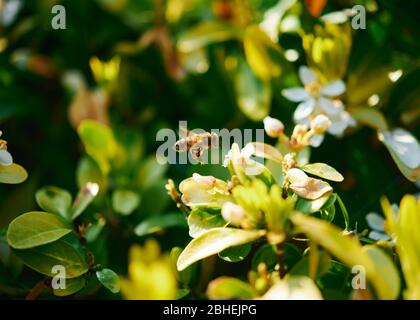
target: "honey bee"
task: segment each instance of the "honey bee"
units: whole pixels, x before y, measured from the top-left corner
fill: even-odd
[[[214,148],[218,147],[219,142],[219,138],[217,134],[212,132],[208,132],[197,134],[192,131],[188,131],[187,129],[181,129],[187,133],[183,135],[187,137],[179,140],[174,144],[174,150],[178,152],[190,152],[193,158],[198,161],[202,164],[204,163],[201,158],[204,151],[209,149],[213,147]]]

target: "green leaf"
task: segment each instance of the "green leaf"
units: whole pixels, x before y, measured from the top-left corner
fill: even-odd
[[[238,279],[231,277],[220,277],[210,282],[207,291],[207,295],[209,299],[225,300],[228,299],[238,299],[249,300],[254,298],[258,295],[253,288],[248,284]]]
[[[51,213],[55,213],[61,216],[66,219],[69,218],[68,214],[71,206],[72,198],[71,194],[67,191],[63,189],[53,186],[47,186],[37,191],[35,195],[36,200],[39,206],[44,210]]]
[[[243,59],[238,59],[238,67],[234,76],[234,85],[236,93],[236,100],[239,107],[244,114],[250,119],[254,121],[260,121],[268,115],[270,107],[272,95],[272,90],[269,82],[265,82],[256,77],[248,65]]]
[[[16,184],[21,183],[27,179],[28,175],[25,169],[21,166],[17,164],[13,163],[12,165],[6,166],[0,165],[0,183],[11,184]]]
[[[297,276],[297,275],[304,276],[310,276],[310,259],[307,255],[300,260],[300,261],[296,263],[290,271],[289,270],[290,275]],[[331,266],[331,259],[329,255],[324,251],[320,251],[319,253],[317,269],[316,274],[316,278],[320,278],[322,276],[328,271]]]
[[[15,248],[14,253],[22,260],[24,264],[38,272],[51,277],[55,276],[56,274],[52,272],[52,268],[57,265],[60,265],[64,267],[66,271],[66,279],[78,277],[88,271],[88,266],[85,261],[76,249],[67,242],[62,239],[57,240],[57,241],[47,244],[29,249],[17,250]]]
[[[151,156],[145,160],[141,165],[136,178],[140,186],[144,189],[152,186],[160,181],[164,176],[168,168],[167,165],[162,164],[158,163],[155,156]]]
[[[67,279],[65,281],[65,288],[63,289],[59,289],[61,288],[55,289],[53,287],[53,294],[56,296],[62,297],[71,295],[79,291],[86,286],[86,279],[83,277],[77,277],[79,278]]]
[[[268,271],[273,271],[275,267],[278,262],[278,256],[277,254],[276,245],[268,243],[260,247],[255,254],[252,260],[252,270],[257,271],[260,263],[264,263],[265,264]]]
[[[367,125],[373,128],[374,129],[382,131],[384,130],[388,130],[388,126],[385,118],[383,114],[379,111],[371,107],[368,107],[364,108],[354,108],[350,110],[351,115],[359,122]]]
[[[13,248],[18,249],[26,249],[35,247],[56,241],[72,231],[61,218],[56,215],[48,213],[35,211],[26,213],[18,217],[11,222],[8,229],[7,237],[9,245]]]
[[[176,293],[175,300],[179,300],[187,296],[191,291],[188,289],[177,289]]]
[[[202,234],[197,238],[193,239],[187,246],[181,254],[178,260],[177,265],[178,270],[183,270],[187,267],[195,262],[220,252],[227,248],[247,243],[258,239],[265,235],[265,231],[261,230],[244,230],[232,228],[214,228]]]
[[[179,281],[186,286],[189,286],[191,282],[196,274],[198,269],[198,264],[194,264],[185,269],[181,271],[178,271],[176,267],[177,261],[179,257],[182,252],[182,248],[178,247],[173,247],[170,253],[170,257],[172,264],[171,264],[178,281]]]
[[[114,210],[118,213],[125,216],[129,215],[138,207],[140,203],[140,199],[141,199],[139,194],[130,190],[118,189],[113,192],[112,197],[112,205]]]
[[[143,221],[135,227],[134,233],[138,236],[145,236],[162,230],[167,228],[176,227],[187,227],[187,222],[186,224],[185,218],[182,214],[177,212],[178,213],[170,213],[152,217]]]
[[[243,245],[228,248],[224,250],[218,254],[220,258],[226,261],[231,262],[239,262],[246,258],[250,252],[252,248],[251,244],[248,243]]]
[[[340,182],[344,180],[344,177],[337,171],[332,167],[324,163],[315,163],[311,164],[307,164],[300,168],[304,171],[310,174],[329,180],[333,181]]]
[[[229,25],[218,21],[208,21],[200,24],[189,30],[181,35],[178,41],[177,46],[180,51],[187,52],[195,51],[196,50],[209,45],[213,43],[220,42],[232,39],[240,35],[240,30]]]
[[[96,272],[96,276],[99,281],[100,282],[108,289],[113,293],[118,293],[120,290],[120,280],[117,274],[113,271],[109,269],[105,268],[104,269],[97,271]]]
[[[310,200],[302,198],[299,197],[296,203],[296,210],[297,210],[303,213],[310,214],[314,213],[334,203],[336,199],[336,198],[335,194],[327,194],[318,199],[314,200]]]
[[[98,165],[92,158],[88,156],[84,156],[79,162],[78,166],[76,171],[77,181],[79,188],[83,188],[87,183],[97,183],[99,186],[99,191],[103,193],[107,190],[108,185],[108,181],[106,175],[105,177]]]
[[[111,128],[94,120],[87,119],[82,121],[79,126],[77,131],[85,147],[86,151],[98,164],[103,174],[108,174],[110,170],[110,161],[116,156],[118,149],[118,145],[112,132]]]
[[[219,211],[215,211],[210,209],[206,210],[199,208],[194,208],[188,217],[189,234],[192,238],[196,238],[205,232],[209,230],[215,228],[227,226],[227,222],[224,220]]]

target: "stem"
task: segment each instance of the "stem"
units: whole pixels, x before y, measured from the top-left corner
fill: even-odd
[[[46,277],[39,281],[31,290],[26,297],[25,300],[36,300],[37,298],[47,286],[46,282],[48,278]]]
[[[279,275],[282,280],[286,274],[285,263],[285,255],[284,244],[284,240],[277,245],[277,250],[279,266]]]
[[[181,196],[177,191],[173,180],[171,179],[169,179],[167,184],[165,185],[166,191],[167,189],[168,194],[172,199],[175,203],[178,208],[184,213],[185,217],[188,217],[190,213],[191,210],[182,202]]]
[[[349,230],[349,224],[350,220],[348,212],[344,204],[344,203],[338,194],[336,192],[337,200],[338,202],[344,218],[345,224],[345,228],[348,232]]]

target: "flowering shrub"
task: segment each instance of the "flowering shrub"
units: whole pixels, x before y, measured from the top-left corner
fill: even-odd
[[[0,156],[0,297],[26,299],[362,299],[420,299],[420,201],[418,193],[420,175],[419,112],[418,21],[415,1],[379,0],[342,1],[294,0],[135,1],[81,0],[60,0],[66,20],[54,19],[53,1],[0,0],[0,137]],[[178,131],[179,141],[162,141],[160,131],[173,133],[188,119],[188,127]],[[170,159],[169,152],[187,162]]]

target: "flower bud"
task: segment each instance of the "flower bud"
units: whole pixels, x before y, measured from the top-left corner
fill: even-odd
[[[263,120],[264,126],[264,128],[268,136],[272,137],[273,138],[278,138],[280,134],[284,131],[284,126],[282,122],[279,120],[268,116]]]
[[[307,133],[308,129],[307,125],[303,124],[297,124],[294,129],[292,134],[292,138],[293,137],[297,139]]]
[[[326,116],[321,114],[321,115],[316,116],[311,122],[311,129],[317,134],[323,134],[328,130],[331,125],[331,120]]]
[[[216,182],[216,178],[212,176],[203,176],[197,173],[193,173],[193,175],[192,177],[195,181],[196,182],[203,187],[207,188],[211,188],[215,186]]]
[[[231,202],[225,202],[223,206],[221,212],[222,215],[225,220],[225,221],[229,222],[234,225],[240,225],[243,221],[246,216],[246,213],[244,209],[240,206]]]

